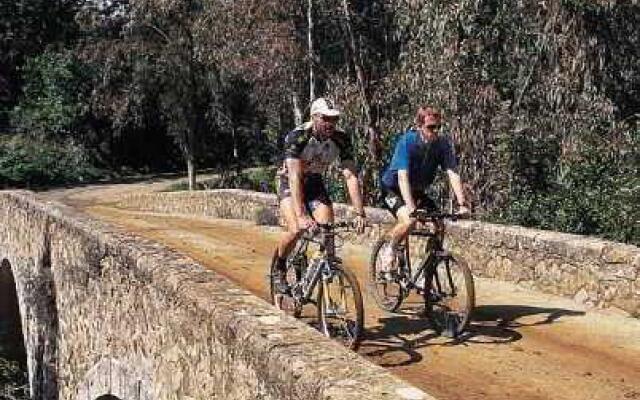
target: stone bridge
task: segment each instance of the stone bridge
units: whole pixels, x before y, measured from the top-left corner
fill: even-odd
[[[113,399],[426,399],[431,397],[334,343],[307,326],[280,313],[265,302],[212,271],[205,270],[194,261],[159,244],[118,231],[60,204],[48,202],[29,192],[0,192],[0,318],[13,322],[16,352],[23,346],[26,354],[31,392],[34,399],[108,400]],[[595,307],[615,306],[637,316],[640,312],[640,248],[577,236],[465,221],[450,228],[453,249],[463,248],[476,274],[500,278],[571,297]],[[149,211],[253,219],[258,212],[269,216],[275,201],[270,195],[228,190],[211,192],[150,194],[131,196],[122,201],[125,206]],[[368,212],[378,224],[387,222],[385,214],[373,209]],[[377,228],[368,233],[371,240],[380,233]]]
[[[31,393],[33,399],[105,400],[192,399],[427,399],[431,397],[324,337],[308,326],[284,315],[265,302],[213,272],[207,271],[192,260],[153,242],[111,230],[102,224],[62,205],[44,202],[29,192],[0,192],[0,303],[5,320],[12,320],[16,331],[21,331],[24,338]]]

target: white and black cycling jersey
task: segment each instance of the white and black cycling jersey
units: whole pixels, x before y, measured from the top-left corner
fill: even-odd
[[[284,159],[300,159],[303,163],[303,170],[305,174],[321,174],[325,172],[331,163],[339,159],[341,167],[346,168],[352,165],[353,158],[351,147],[349,141],[344,132],[336,130],[331,137],[323,140],[313,135],[312,128],[312,124],[309,122],[288,133],[285,138],[284,149]]]

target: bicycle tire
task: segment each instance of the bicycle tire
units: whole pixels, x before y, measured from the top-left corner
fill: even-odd
[[[317,306],[319,325],[320,331],[327,336],[338,340],[346,347],[355,351],[359,346],[363,336],[364,330],[364,309],[362,296],[358,281],[352,271],[342,266],[336,266],[334,269],[335,275],[331,278],[331,282],[321,278],[318,283]],[[336,282],[343,294],[345,288],[352,290],[354,318],[350,319],[346,317],[342,324],[347,324],[346,329],[342,326],[334,326],[337,324],[331,322],[338,313],[337,309],[341,306],[344,313],[346,314],[348,305],[343,302],[337,304],[331,297],[327,303],[328,296],[332,296],[332,291],[327,289],[328,285]],[[333,310],[328,309],[333,306]]]
[[[385,280],[384,283],[380,282],[379,273],[379,268],[380,264],[378,258],[380,251],[384,245],[388,243],[388,238],[382,237],[376,241],[373,247],[369,265],[368,282],[368,286],[369,292],[378,306],[380,308],[388,312],[395,312],[401,305],[407,294],[405,288],[398,282],[389,281]],[[387,293],[387,287],[395,289]],[[397,260],[400,262],[407,262],[404,260]],[[378,285],[384,286],[378,289]]]
[[[431,292],[425,295],[425,312],[437,333],[454,338],[461,334],[469,325],[475,305],[475,288],[473,276],[467,262],[463,259],[450,256],[438,258],[435,268],[431,271],[430,288]],[[465,289],[465,296],[461,298],[460,288]],[[452,290],[451,283],[456,278],[453,286],[459,290]],[[447,272],[447,263],[449,263],[449,272]],[[451,273],[453,265],[456,271]],[[461,284],[456,284],[461,280]]]
[[[282,295],[275,290],[274,277],[277,272],[276,263],[278,255],[278,252],[276,248],[272,257],[269,275],[269,284],[271,304],[283,310],[282,306],[283,296],[291,297],[292,296]],[[294,264],[291,262],[290,257],[288,257],[286,263],[287,268],[286,277],[287,282],[291,288],[296,282],[300,280],[302,271],[296,269]],[[299,318],[302,313],[302,307],[295,307],[290,312],[294,317]]]

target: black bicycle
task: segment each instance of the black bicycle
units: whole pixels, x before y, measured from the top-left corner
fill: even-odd
[[[475,305],[475,293],[473,277],[468,264],[461,258],[453,255],[443,248],[445,233],[445,220],[455,220],[461,217],[455,214],[435,213],[417,209],[412,215],[418,220],[418,228],[413,230],[409,236],[428,238],[425,245],[424,254],[417,263],[418,267],[414,268],[411,264],[409,237],[392,252],[395,260],[391,263],[392,267],[383,264],[381,254],[390,243],[387,235],[378,240],[373,249],[369,269],[369,289],[379,307],[390,312],[396,311],[413,290],[422,295],[424,300],[425,313],[438,333],[451,337],[456,337],[466,329]],[[423,226],[428,223],[434,224],[435,229],[428,229]]]
[[[363,302],[360,288],[354,273],[343,265],[341,259],[330,255],[327,249],[327,243],[334,242],[334,248],[339,246],[335,241],[336,231],[353,226],[346,222],[331,224],[321,224],[313,231],[307,231],[297,240],[295,248],[286,259],[286,280],[290,289],[289,293],[283,294],[277,292],[274,285],[274,277],[278,271],[276,269],[276,251],[271,264],[269,277],[272,303],[281,309],[300,318],[304,305],[311,303],[316,305],[320,331],[327,336],[336,339],[347,347],[354,350],[358,348],[363,335],[364,313]],[[310,244],[317,245],[315,250],[310,248]]]

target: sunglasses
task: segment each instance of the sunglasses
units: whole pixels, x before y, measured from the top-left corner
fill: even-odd
[[[437,124],[435,125],[428,125],[424,127],[431,130],[439,130],[441,126],[442,125]]]
[[[325,122],[331,122],[335,124],[336,123],[339,121],[339,117],[337,116],[329,116],[321,115],[321,119]]]

